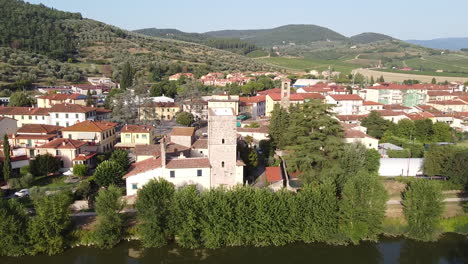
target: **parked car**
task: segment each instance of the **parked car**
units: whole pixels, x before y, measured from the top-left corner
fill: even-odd
[[[15,193],[14,195],[17,197],[25,197],[29,196],[29,189],[22,189],[16,192]]]

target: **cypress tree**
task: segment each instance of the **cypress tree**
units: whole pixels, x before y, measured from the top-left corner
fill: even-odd
[[[4,135],[3,144],[4,161],[3,164],[3,176],[6,183],[9,179],[10,179],[12,171],[11,162],[10,151],[10,147],[8,139],[7,134]]]
[[[0,198],[0,256],[20,256],[25,254],[28,248],[28,244],[27,228],[29,217],[26,212],[26,208],[16,199],[5,200]]]
[[[278,104],[276,104],[271,114],[270,122],[269,127],[269,136],[271,140],[272,144],[272,150],[273,152],[276,148],[280,149],[284,147],[284,136],[288,127],[289,121],[289,113]],[[273,153],[268,153],[271,155]]]
[[[132,68],[132,67],[129,62],[126,62],[123,67],[121,75],[120,86],[121,89],[125,89],[132,86],[133,85],[134,71]]]
[[[224,188],[218,188],[202,193],[202,218],[201,222],[202,226],[202,233],[201,231],[202,241],[204,246],[211,249],[223,247],[227,244],[227,237],[231,236],[234,231],[234,226],[232,209],[228,195]]]

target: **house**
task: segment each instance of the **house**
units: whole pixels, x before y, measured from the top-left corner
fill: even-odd
[[[468,103],[462,100],[458,99],[453,99],[455,100],[435,101],[429,101],[428,100],[427,105],[431,106],[436,109],[443,112],[464,112],[468,111]]]
[[[110,86],[102,85],[95,85],[79,84],[75,84],[77,85],[72,85],[72,91],[74,91],[76,93],[84,95],[87,95],[88,93],[96,95],[101,95],[110,91]]]
[[[92,159],[96,154],[95,152],[91,152],[87,150],[88,142],[77,140],[65,138],[57,138],[43,145],[36,147],[36,155],[43,155],[48,153],[58,158],[62,161],[62,165],[63,171],[69,170],[71,168],[76,164],[84,164],[89,167],[93,167],[94,163]]]
[[[237,130],[237,134],[244,138],[248,136],[252,137],[257,144],[262,140],[268,140],[269,138],[269,131],[267,126],[262,126],[258,128],[238,127]]]
[[[169,81],[178,81],[182,76],[189,79],[194,79],[194,75],[191,73],[176,73],[176,74],[169,76]]]
[[[92,107],[82,106],[84,105],[70,104],[57,104],[52,106],[49,110],[50,116],[50,124],[54,124],[54,125],[67,127],[84,121],[89,120],[93,121],[96,120],[96,108]]]
[[[145,145],[153,144],[155,136],[155,130],[153,126],[147,125],[125,125],[121,131],[121,143],[126,146]]]
[[[410,113],[415,111],[414,108],[414,107],[418,107],[416,106],[412,107],[408,107],[401,105],[394,104],[390,104],[388,105],[383,105],[383,110],[390,110],[399,112]],[[381,108],[380,110],[382,110]]]
[[[240,113],[248,113],[251,117],[253,119],[257,119],[257,118],[265,116],[266,96],[264,95],[257,95],[259,96],[247,97],[240,97],[239,110]]]
[[[428,95],[427,94],[428,87],[423,85],[401,85],[385,83],[382,83],[362,89],[365,95],[365,100],[370,101],[378,102],[384,104],[392,104],[403,105],[409,107],[426,103]]]
[[[0,140],[3,140],[4,135],[7,134],[12,134],[16,132],[18,128],[17,125],[17,120],[14,119],[9,117],[1,117],[0,115]]]
[[[143,105],[139,107],[139,114],[140,120],[170,120],[174,119],[178,112],[180,112],[180,106],[172,102],[151,102]]]
[[[378,110],[382,110],[384,109],[384,105],[376,102],[370,101],[363,101],[359,111],[362,114],[366,114],[372,112],[370,111]]]
[[[61,136],[60,130],[64,127],[51,125],[33,124],[25,124],[16,131],[16,133],[9,134],[9,141],[12,146],[16,148],[24,148],[25,154],[29,157],[34,157],[36,147],[43,145],[51,141],[56,138]]]
[[[378,144],[379,140],[368,135],[366,133],[356,129],[345,129],[345,133],[344,140],[345,143],[353,143],[357,142],[363,144],[366,148],[370,149],[374,149],[377,150],[378,148]]]
[[[146,184],[149,180],[157,178],[163,178],[177,186],[182,186],[188,184],[195,184],[200,189],[204,189],[221,186],[229,187],[243,183],[244,179],[243,173],[245,164],[237,159],[237,148],[236,119],[235,110],[231,108],[209,108],[208,133],[207,146],[201,141],[193,145],[194,132],[193,128],[175,128],[170,135],[169,142],[165,137],[160,140],[160,151],[149,150],[154,156],[137,162],[131,165],[130,169],[124,177],[126,184],[127,195],[135,195],[139,189]],[[191,156],[191,154],[203,148],[202,153],[198,152],[196,156]],[[205,147],[207,147],[207,156],[203,155],[206,151]],[[186,148],[182,152],[180,148]]]
[[[350,124],[360,124],[360,123],[362,120],[363,119],[369,115],[337,115],[335,116],[340,122]]]
[[[59,104],[76,104],[84,106],[86,105],[86,102],[87,96],[82,94],[76,93],[72,94],[53,94],[40,96],[36,98],[37,100],[37,106],[40,108],[50,108],[54,105]]]
[[[282,168],[280,167],[266,167],[265,170],[265,174],[268,185],[269,184],[268,188],[275,190],[279,190],[284,187],[285,187],[285,181],[283,178]]]
[[[303,87],[312,86],[319,83],[323,83],[327,82],[326,80],[314,79],[298,79],[293,85],[293,87],[298,88]]]
[[[206,138],[198,138],[193,144],[191,148],[191,156],[194,157],[208,157],[208,139]]]
[[[336,114],[343,115],[353,115],[360,114],[360,110],[363,104],[363,99],[359,95],[353,94],[331,94],[326,96],[326,103],[332,105],[333,105],[333,110]]]
[[[206,100],[200,99],[189,99],[182,102],[182,108],[184,112],[186,112],[190,113],[194,116],[195,120],[207,120],[208,118],[208,103]]]
[[[19,174],[20,170],[21,167],[28,166],[29,164],[29,158],[23,153],[19,152],[19,153],[12,150],[10,154],[10,157],[11,167],[13,171]],[[4,156],[3,148],[3,144],[1,140],[0,142],[0,164],[3,164],[5,155]]]
[[[107,152],[113,150],[116,143],[116,129],[117,123],[113,123],[104,121],[97,121],[87,120],[75,124],[71,126],[61,129],[63,138],[77,140],[89,143],[87,149],[94,152],[102,153]]]
[[[404,119],[408,119],[408,118],[404,112],[400,112],[389,110],[385,110],[376,110],[374,111],[380,113],[381,117],[386,120],[392,121],[393,123],[397,123],[401,120]]]
[[[5,117],[9,117],[17,121],[17,127],[21,127],[25,124],[50,124],[49,109],[47,108],[22,107],[0,107],[0,116]]]
[[[281,88],[278,88],[280,92],[268,93],[266,95],[266,106],[265,110],[267,118],[270,117],[275,105],[279,104],[282,108],[289,109],[291,104],[303,104],[305,100],[301,94],[292,93],[290,85],[291,81],[288,79],[282,79],[281,84]]]
[[[103,77],[90,77],[87,79],[90,84],[94,86],[98,86],[101,85],[111,87],[115,87],[117,86],[116,83],[112,82],[111,78]]]

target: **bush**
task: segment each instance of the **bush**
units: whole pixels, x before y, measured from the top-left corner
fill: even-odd
[[[121,166],[125,171],[128,170],[128,169],[130,165],[130,161],[128,156],[128,152],[124,150],[119,149],[112,152],[110,159],[112,161],[114,161],[121,165]]]
[[[409,158],[411,155],[409,150],[405,149],[403,150],[388,150],[387,153],[390,159],[391,158]]]
[[[13,178],[8,181],[8,183],[11,189],[17,189],[28,188],[32,185],[34,181],[34,177],[31,173],[25,175],[20,178]]]
[[[73,174],[76,176],[82,177],[86,176],[87,172],[87,166],[83,164],[77,164],[73,166]]]
[[[176,115],[176,122],[181,125],[186,126],[190,126],[194,121],[194,117],[191,113],[185,112],[181,112]]]
[[[31,173],[30,168],[30,167],[31,166],[27,165],[20,168],[20,173],[21,175],[25,175]]]
[[[61,163],[60,159],[57,158],[48,153],[44,155],[37,155],[30,163],[30,169],[32,174],[36,176],[46,176],[50,173],[53,173],[57,171],[61,168]]]

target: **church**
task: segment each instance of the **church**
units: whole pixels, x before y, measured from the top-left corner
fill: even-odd
[[[194,128],[188,127],[175,127],[170,134],[160,140],[160,144],[145,146],[148,150],[144,159],[140,158],[137,153],[137,162],[131,165],[127,173],[123,176],[126,182],[126,196],[136,195],[138,190],[142,188],[147,182],[153,179],[162,178],[172,183],[177,187],[192,184],[196,185],[201,190],[222,186],[231,187],[244,182],[244,164],[237,154],[236,110],[231,107],[208,107],[208,138],[195,138]]]

